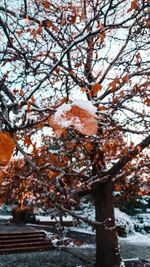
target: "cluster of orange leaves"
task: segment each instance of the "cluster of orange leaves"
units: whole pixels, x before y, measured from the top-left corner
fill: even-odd
[[[8,162],[9,162],[14,150],[15,146],[15,144],[12,137],[11,138],[11,134],[8,132],[0,132],[0,165],[4,166],[8,164]]]

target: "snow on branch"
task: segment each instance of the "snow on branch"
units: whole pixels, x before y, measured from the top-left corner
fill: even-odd
[[[90,225],[95,228],[100,227],[106,230],[110,230],[111,231],[115,229],[116,227],[114,226],[110,227],[106,225],[109,222],[111,222],[111,218],[108,218],[102,222],[94,221],[90,219],[89,219],[86,217],[79,215],[78,216],[75,212],[65,208],[63,206],[59,205],[57,205],[58,208],[63,211],[69,214],[73,217],[77,219],[77,220],[81,220],[86,223]]]

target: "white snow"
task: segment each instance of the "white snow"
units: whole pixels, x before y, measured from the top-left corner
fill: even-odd
[[[66,127],[65,128],[69,127],[72,123],[72,121],[70,119],[68,120],[65,115],[65,113],[69,111],[71,109],[71,105],[69,104],[64,104],[60,106],[57,110],[54,116],[54,120],[62,127]]]
[[[125,230],[127,235],[129,234],[133,234],[135,232],[134,229],[134,224],[132,220],[129,215],[128,215],[125,213],[121,211],[117,208],[115,208],[114,211],[115,215],[116,225],[119,226],[123,227]]]
[[[91,231],[91,229],[89,230],[87,226],[87,229],[86,229],[79,227],[69,227],[69,231],[70,230],[74,232],[83,233],[93,235],[95,235],[95,230]]]
[[[137,214],[132,218],[134,222],[135,228],[136,231],[141,233],[144,234],[145,234],[150,231],[150,213],[140,213],[138,214]]]
[[[41,222],[48,222],[59,221],[59,217],[55,217],[57,218],[55,219],[56,218],[52,219],[51,216],[44,216],[36,215],[36,220],[40,221]],[[7,220],[12,219],[12,216],[10,215],[0,215],[0,220]],[[67,221],[73,221],[73,220],[72,216],[68,215],[69,216],[63,216],[62,219],[64,222]]]
[[[64,104],[66,103],[62,104],[61,107],[60,105],[55,114],[56,118],[58,115],[58,117],[62,115],[64,113],[70,110],[71,109],[71,105],[69,104]]]
[[[52,219],[51,216],[46,216],[36,215],[36,220],[40,221],[41,222],[49,222],[60,221],[59,217],[55,217],[57,218],[55,219],[56,218]],[[63,216],[62,219],[64,222],[67,221],[73,221],[73,220],[72,216],[68,215],[69,216]]]
[[[129,235],[128,237],[124,238],[125,237],[120,237],[119,239],[127,242],[130,243],[138,245],[138,243],[140,247],[142,243],[143,244],[145,245],[146,244],[148,246],[150,246],[150,234],[145,235],[140,233],[136,233],[133,235]]]
[[[125,267],[125,263],[122,261],[120,265],[120,267]]]
[[[139,261],[139,258],[135,257],[137,258],[134,258],[124,259],[124,262],[127,262],[132,260],[133,261]]]
[[[8,220],[12,219],[12,216],[10,215],[0,215],[0,220]]]
[[[95,115],[97,111],[97,108],[93,105],[91,101],[78,99],[79,100],[75,100],[72,104],[72,106],[77,106],[87,111],[93,115]]]
[[[85,244],[85,243],[80,245],[76,245],[74,242],[70,242],[67,246],[68,247],[79,248],[77,247],[84,248],[91,248],[95,249],[95,244]],[[58,246],[61,247],[66,247],[66,245],[60,245],[62,246]]]
[[[72,121],[73,124],[78,131],[82,130],[83,129],[83,125],[81,123],[80,119],[78,117],[74,117]]]

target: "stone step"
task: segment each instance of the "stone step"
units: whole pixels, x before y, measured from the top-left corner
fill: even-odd
[[[17,253],[37,251],[51,250],[53,247],[52,243],[47,237],[45,233],[46,232],[38,231],[29,231],[27,232],[4,232],[0,233],[0,254]]]
[[[13,235],[9,235],[9,234],[3,236],[2,237],[0,233],[0,241],[5,240],[12,239],[12,240],[17,238],[18,239],[24,239],[22,238],[27,239],[38,238],[42,238],[46,237],[46,235],[42,233],[40,234],[41,233],[34,235],[30,234],[26,235],[28,234],[21,234],[23,235],[20,234],[18,235],[14,233]]]
[[[28,231],[24,232],[26,231],[22,232],[21,231],[19,232],[20,231],[8,232],[2,232],[0,233],[0,237],[11,236],[15,235],[19,236],[20,235],[21,236],[26,235],[24,236],[32,235],[36,236],[34,235],[45,235],[45,232],[43,231],[38,231],[34,230],[36,231]]]
[[[5,254],[19,253],[23,253],[37,251],[48,251],[53,249],[50,245],[46,245],[44,246],[37,246],[27,247],[29,246],[25,247],[21,247],[15,248],[17,247],[11,248],[6,248],[0,249],[0,255]]]
[[[16,248],[25,247],[29,246],[27,247],[37,246],[50,245],[50,242],[47,240],[41,240],[43,241],[38,242],[40,241],[34,242],[30,242],[18,243],[12,244],[14,243],[1,244],[0,246],[0,250],[4,248]]]
[[[41,238],[37,238],[27,239],[19,239],[15,238],[17,239],[13,239],[1,240],[0,243],[0,248],[1,246],[2,245],[9,244],[9,245],[13,244],[17,244],[30,243],[28,244],[32,243],[46,241],[46,237],[45,239]],[[49,241],[47,238],[48,242],[49,242]]]

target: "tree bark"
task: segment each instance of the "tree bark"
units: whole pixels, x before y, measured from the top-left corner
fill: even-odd
[[[104,227],[105,228],[98,227],[96,230],[96,262],[95,267],[120,267],[121,265],[121,260],[119,248],[118,243],[118,239],[116,229],[109,230],[108,228],[115,226],[114,212],[113,205],[113,196],[112,198],[113,185],[111,181],[108,181],[108,182],[100,184],[96,182],[93,186],[93,195],[95,203],[96,219],[96,221],[102,222],[106,220],[105,227],[106,225],[107,229]]]

